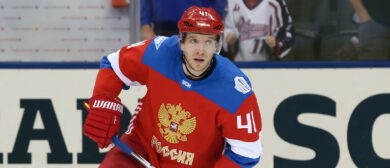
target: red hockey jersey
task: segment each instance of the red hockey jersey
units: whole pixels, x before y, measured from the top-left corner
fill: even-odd
[[[199,168],[212,167],[252,167],[259,161],[262,150],[261,143],[261,136],[262,126],[260,113],[255,95],[252,90],[248,79],[233,63],[219,55],[215,55],[216,61],[215,69],[207,78],[197,81],[187,78],[183,70],[181,57],[183,53],[180,48],[177,36],[167,37],[160,36],[150,40],[123,47],[122,49],[103,58],[95,89],[93,94],[109,94],[117,96],[123,86],[147,85],[147,94],[141,99],[129,125],[129,129],[124,136],[138,142],[147,152],[153,166],[170,168],[175,167],[195,167]],[[115,78],[108,78],[114,74]]]

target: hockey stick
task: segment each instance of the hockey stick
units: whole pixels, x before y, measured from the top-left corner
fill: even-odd
[[[136,153],[127,145],[117,137],[115,136],[112,137],[112,142],[125,153],[128,155],[133,157],[138,161],[146,168],[155,168],[151,164],[142,157]]]
[[[125,153],[129,156],[131,156],[135,158],[138,161],[146,168],[154,168],[154,166],[152,165],[146,160],[138,154],[136,153],[127,145],[117,137],[115,135],[113,136],[112,137],[112,143],[114,144],[119,148]],[[88,103],[84,102],[83,103],[84,107],[86,108],[89,113],[89,111],[90,107]]]

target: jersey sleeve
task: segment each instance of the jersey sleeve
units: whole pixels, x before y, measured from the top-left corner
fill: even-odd
[[[152,20],[152,9],[151,2],[152,4],[151,0],[142,0],[140,1],[141,5],[141,27],[146,24],[151,24]]]
[[[147,84],[148,72],[148,67],[142,62],[142,58],[145,51],[150,41],[149,39],[148,41],[144,41],[123,47],[119,50],[104,57],[103,58],[100,64],[100,69],[96,79],[94,91],[93,95],[105,94],[114,97],[118,96],[122,88],[129,88],[130,86],[145,85]]]
[[[270,30],[269,31],[271,36],[276,36],[276,34],[279,30],[283,23],[282,15],[281,13],[281,9],[279,5],[280,4],[276,2],[278,1],[268,1],[268,3],[270,7],[269,10],[270,8],[271,17],[269,22],[269,26]]]
[[[150,42],[150,40],[144,41],[123,47],[122,49],[107,56],[107,58],[111,67],[116,74],[126,86],[146,85],[147,81],[148,73],[148,67],[142,62],[142,58],[145,51],[147,47]]]
[[[276,36],[277,42],[278,40],[279,52],[279,57],[282,58],[288,54],[288,53],[291,49],[295,39],[294,40],[295,32],[294,27],[292,23],[292,18],[290,14],[289,13],[285,0],[277,0],[278,4],[279,3],[281,10],[283,24],[279,30]]]
[[[253,93],[243,102],[238,110],[234,114],[228,113],[224,113],[221,119],[222,133],[225,139],[226,144],[225,149],[224,155],[222,157],[217,163],[215,167],[221,168],[224,167],[241,167],[246,168],[255,166],[259,162],[262,151],[261,141],[262,133],[262,126],[261,117],[256,98],[255,94]]]

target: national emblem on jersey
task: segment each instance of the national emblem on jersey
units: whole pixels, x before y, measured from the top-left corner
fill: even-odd
[[[195,130],[196,126],[196,117],[191,117],[190,113],[184,109],[182,109],[181,104],[177,105],[170,104],[164,105],[164,102],[160,107],[158,114],[158,118],[160,123],[158,123],[158,127],[160,128],[160,132],[166,141],[170,143],[176,144],[183,140],[183,142],[187,141],[187,137],[186,135],[190,134]]]

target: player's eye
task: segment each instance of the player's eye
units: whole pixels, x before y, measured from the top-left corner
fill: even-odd
[[[194,43],[193,44],[197,43],[197,40],[195,39],[190,39],[190,43]]]

